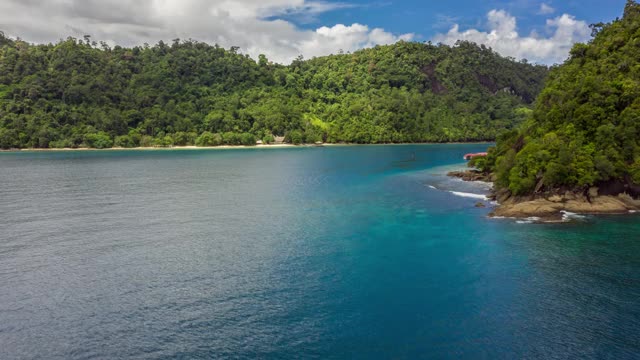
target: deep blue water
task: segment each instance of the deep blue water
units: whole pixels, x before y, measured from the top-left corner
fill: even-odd
[[[460,165],[462,154],[483,150],[487,145],[381,146],[232,150],[0,153],[0,359],[205,358],[433,358],[490,359],[539,358],[640,358],[640,218],[636,216],[592,217],[571,224],[537,225],[486,219],[490,209],[475,209],[476,199],[457,196],[445,190],[480,193],[487,189],[475,184],[464,184],[441,175],[449,165]]]

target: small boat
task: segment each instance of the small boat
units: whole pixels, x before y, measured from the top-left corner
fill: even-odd
[[[488,155],[488,153],[486,152],[481,152],[479,153],[469,153],[464,155],[464,159],[466,160],[470,160],[476,157],[483,157]]]

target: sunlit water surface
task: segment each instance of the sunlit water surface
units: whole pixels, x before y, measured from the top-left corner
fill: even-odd
[[[530,225],[486,218],[490,210],[473,207],[479,199],[449,192],[484,194],[488,187],[445,178],[443,171],[461,164],[462,154],[485,150],[486,144],[468,145],[378,146],[233,150],[0,153],[0,359],[201,358],[520,358],[596,358],[627,359],[640,357],[640,218],[633,216],[588,218],[571,224]]]

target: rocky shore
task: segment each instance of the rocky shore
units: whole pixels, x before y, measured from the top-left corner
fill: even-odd
[[[524,198],[511,197],[498,205],[490,216],[497,217],[522,218],[528,218],[535,217],[544,220],[560,220],[565,212],[580,214],[624,214],[640,210],[640,200],[636,200],[626,194],[620,194],[616,196],[597,196],[588,198],[585,196],[573,193],[567,193],[563,195],[552,195],[547,197],[529,198]]]
[[[569,191],[562,193],[551,193],[522,197],[513,196],[507,191],[494,191],[490,198],[499,204],[489,216],[495,217],[518,218],[537,218],[541,221],[550,221],[561,220],[566,213],[587,214],[625,214],[640,211],[640,201],[625,193],[614,195],[602,195],[598,188],[594,187],[583,193],[577,193]],[[493,182],[492,176],[475,170],[450,172],[448,176],[460,178],[466,181],[480,181]]]
[[[493,182],[494,179],[489,175],[477,170],[467,170],[465,171],[453,171],[448,173],[447,176],[459,178],[465,181],[472,181]]]

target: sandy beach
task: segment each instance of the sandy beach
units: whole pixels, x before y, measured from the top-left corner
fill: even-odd
[[[152,147],[138,147],[130,148],[116,147],[101,149],[81,147],[83,148],[44,148],[0,149],[0,153],[5,152],[45,152],[68,151],[128,151],[132,150],[141,151],[156,151],[179,150],[212,150],[247,149],[271,149],[292,148],[342,146],[397,146],[420,145],[455,144],[493,144],[490,142],[470,142],[466,143],[458,142],[448,142],[446,143],[403,143],[381,144],[366,144],[344,143],[303,144],[296,145],[292,144],[261,144],[253,146],[237,145],[231,145],[209,146],[201,147],[192,145],[184,146]]]
[[[101,149],[82,147],[84,148],[35,148],[13,149],[2,149],[0,152],[39,152],[72,151],[131,151],[129,150],[144,151],[183,150],[208,150],[215,149],[219,150],[232,149],[275,149],[284,148],[307,147],[315,147],[320,145],[308,144],[295,145],[291,144],[277,144],[248,146],[240,145],[226,145],[201,147],[192,145],[186,146],[151,147],[138,147],[130,148],[116,147]],[[324,144],[321,146],[331,146],[336,144]]]

